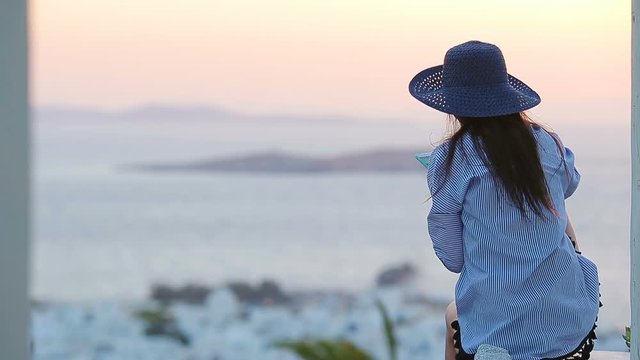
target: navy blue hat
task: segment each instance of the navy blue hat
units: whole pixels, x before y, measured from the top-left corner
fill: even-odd
[[[445,55],[444,64],[426,69],[417,74],[411,81],[409,85],[409,90],[412,96],[428,106],[440,111],[450,114],[469,117],[485,117],[503,115],[520,112],[531,108],[539,104],[541,100],[536,92],[521,81],[507,73],[504,58],[500,49],[495,45],[478,41],[469,41],[449,49]]]

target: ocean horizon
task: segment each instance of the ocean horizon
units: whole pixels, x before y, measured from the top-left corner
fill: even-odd
[[[433,297],[452,298],[456,275],[446,272],[433,253],[426,229],[426,215],[429,208],[426,173],[357,173],[297,174],[189,172],[148,173],[119,171],[118,165],[142,162],[185,161],[276,149],[304,155],[331,155],[378,148],[428,148],[443,136],[444,123],[421,123],[272,121],[226,122],[201,120],[184,121],[144,119],[128,120],[37,119],[35,123],[35,218],[32,295],[35,300],[68,302],[144,300],[153,284],[219,284],[233,279],[254,282],[271,278],[287,289],[342,289],[359,292],[373,286],[372,280],[383,267],[409,261],[419,269],[424,291]],[[583,182],[567,203],[584,254],[595,261],[600,271],[603,306],[599,322],[618,329],[629,323],[629,191],[628,130],[624,126],[598,127],[556,126],[565,144],[574,150]]]

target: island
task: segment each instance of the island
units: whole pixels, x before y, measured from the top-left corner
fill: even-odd
[[[375,149],[372,150],[326,157],[316,157],[299,155],[278,151],[259,152],[236,156],[190,161],[178,163],[155,163],[122,165],[120,169],[131,171],[169,172],[252,172],[279,173],[319,173],[342,172],[381,172],[385,173],[402,172],[425,172],[425,168],[416,160],[415,155],[425,151],[425,149]]]

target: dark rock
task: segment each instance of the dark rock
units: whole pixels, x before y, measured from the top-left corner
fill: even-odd
[[[194,285],[190,284],[178,288],[174,288],[164,285],[153,285],[151,292],[151,298],[164,305],[168,305],[177,302],[182,302],[195,305],[202,305],[211,291],[211,288],[199,285]]]
[[[254,289],[249,283],[245,282],[235,281],[237,282],[231,282],[226,285],[235,295],[238,300],[243,303],[252,300],[254,297]]]
[[[227,284],[227,286],[235,295],[240,302],[255,305],[275,305],[284,304],[289,301],[289,297],[285,294],[277,283],[271,280],[265,280],[255,287],[245,282],[232,282]]]
[[[413,265],[405,263],[400,265],[391,267],[382,271],[376,278],[376,285],[380,287],[392,286],[399,285],[403,284],[412,279],[417,275],[417,272]]]
[[[288,298],[281,289],[277,283],[271,280],[265,280],[257,287],[256,292],[257,297],[262,298],[264,303],[269,303],[276,304],[285,303]]]

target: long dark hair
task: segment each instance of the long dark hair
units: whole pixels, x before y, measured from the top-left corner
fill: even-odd
[[[532,210],[535,215],[546,220],[545,209],[555,214],[555,210],[551,199],[538,152],[536,140],[532,132],[531,127],[539,126],[523,113],[515,113],[500,116],[477,118],[454,116],[459,123],[459,128],[449,139],[450,144],[448,153],[445,163],[445,182],[449,175],[458,145],[464,135],[468,133],[473,140],[473,146],[484,164],[490,171],[496,183],[500,185],[508,197],[519,210],[523,217],[528,219],[527,209]]]

